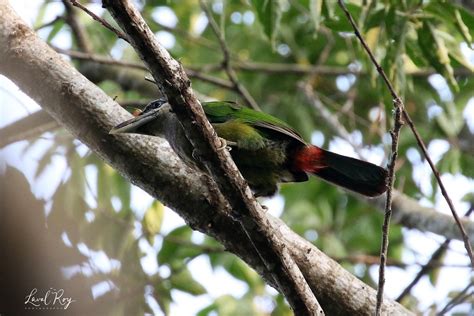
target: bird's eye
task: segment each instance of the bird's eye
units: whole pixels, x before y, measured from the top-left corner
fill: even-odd
[[[154,100],[149,103],[144,109],[142,113],[143,114],[152,110],[160,108],[163,104],[167,103],[167,99],[163,98],[159,98],[159,99]]]

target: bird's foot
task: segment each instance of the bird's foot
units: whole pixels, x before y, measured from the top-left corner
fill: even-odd
[[[237,144],[236,142],[228,141],[225,139],[221,137],[219,137],[220,142],[220,146],[216,149],[219,151],[223,151],[221,150],[227,149],[229,151],[233,148],[230,146],[236,146]]]

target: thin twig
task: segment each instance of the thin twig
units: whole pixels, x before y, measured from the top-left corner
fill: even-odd
[[[415,277],[410,283],[402,292],[397,298],[396,301],[401,302],[405,296],[409,294],[413,288],[419,281],[422,277],[430,272],[434,268],[433,263],[439,261],[440,259],[448,248],[449,244],[451,240],[450,239],[446,239],[433,253],[427,263],[423,265]]]
[[[386,263],[388,267],[389,266],[405,269],[409,267],[423,267],[428,264],[429,268],[447,268],[445,267],[454,268],[471,268],[470,264],[446,264],[441,261],[432,261],[426,264],[424,264],[417,262],[406,263],[396,259],[388,258]],[[380,264],[380,256],[375,256],[360,254],[356,254],[343,257],[332,257],[332,259],[339,263],[343,262],[347,262],[353,264],[376,265]]]
[[[335,76],[352,74],[358,76],[367,76],[368,72],[361,70],[352,68],[345,66],[310,65],[306,64],[286,63],[272,63],[243,61],[232,61],[231,65],[233,69],[241,71],[265,73],[269,75],[279,75],[286,74],[301,75],[316,74],[330,76]],[[407,71],[407,75],[415,77],[427,77],[436,73],[435,69],[420,69],[416,70]],[[465,68],[456,68],[454,71],[455,76],[473,76],[474,72]],[[201,66],[201,68],[210,71],[220,70],[223,66],[220,64],[209,64]]]
[[[78,22],[76,11],[72,4],[69,0],[62,0],[64,6],[66,11],[65,20],[71,29],[78,48],[81,51],[86,53],[91,52],[90,42],[87,37],[87,34],[82,24]]]
[[[108,65],[112,65],[137,69],[147,71],[147,68],[143,64],[112,59],[112,58],[102,56],[95,54],[80,52],[81,51],[69,50],[63,49],[55,46],[51,46],[55,51],[61,54],[63,54],[75,59],[82,60],[90,61],[102,64]]]
[[[300,88],[303,92],[308,102],[316,109],[318,114],[321,115],[328,124],[330,128],[346,141],[353,146],[354,149],[360,157],[364,157],[361,151],[362,148],[353,142],[351,138],[350,134],[347,130],[338,120],[322,103],[313,91],[308,83],[304,84],[300,84]]]
[[[56,47],[52,47],[59,53],[64,54],[72,58],[82,60],[87,60],[103,64],[125,67],[133,68],[141,70],[148,71],[148,69],[143,64],[131,62],[122,61],[109,58],[98,55],[63,49]],[[195,70],[190,69],[186,69],[186,73],[191,77],[217,86],[225,89],[234,90],[234,86],[231,82],[224,79],[219,78],[208,75]]]
[[[223,54],[223,58],[222,65],[229,79],[234,85],[236,90],[243,98],[248,105],[252,108],[256,110],[260,110],[259,106],[243,84],[240,83],[235,72],[232,67],[231,64],[230,52],[228,48],[223,35],[220,31],[218,26],[213,17],[207,5],[204,0],[200,0],[200,4],[203,10],[207,17],[210,26],[216,37],[217,38]]]
[[[474,292],[468,293],[467,293],[470,288],[474,285],[474,281],[472,281],[468,283],[468,285],[449,301],[443,309],[435,315],[444,315],[453,308],[457,305],[461,304],[462,302],[471,297],[474,295]]]
[[[355,22],[350,13],[345,6],[343,0],[338,0],[339,5],[342,9],[347,17],[353,28],[356,36],[359,40],[368,54],[372,62],[385,83],[394,101],[395,111],[395,124],[392,133],[392,159],[397,157],[396,151],[398,146],[398,134],[402,125],[401,116],[407,122],[415,137],[436,178],[443,195],[449,206],[455,220],[461,232],[464,243],[466,249],[472,265],[474,268],[474,258],[469,239],[453,205],[451,200],[448,195],[446,190],[437,170],[427,152],[426,148],[409,115],[404,106],[403,102],[396,92],[387,76],[375,58],[367,44],[361,35]],[[383,298],[383,287],[385,282],[384,277],[384,260],[386,256],[386,251],[388,247],[388,226],[390,221],[391,211],[391,196],[393,184],[393,176],[395,161],[391,160],[389,168],[389,187],[387,192],[386,211],[383,227],[382,249],[381,258],[381,264],[379,272],[379,289],[377,295],[377,304],[376,315],[380,315],[380,310]]]
[[[128,37],[125,33],[111,25],[111,24],[104,19],[98,16],[86,7],[76,0],[69,0],[73,6],[75,6],[81,9],[95,20],[114,33],[120,38],[124,40],[129,43],[130,43],[130,41]]]
[[[387,257],[389,237],[389,228],[392,211],[392,192],[395,176],[395,166],[398,153],[398,140],[400,131],[403,125],[403,123],[401,119],[404,106],[403,102],[394,89],[390,81],[384,71],[375,58],[367,44],[363,38],[354,20],[344,4],[343,0],[338,0],[339,5],[345,14],[352,26],[355,34],[360,41],[392,95],[395,110],[394,119],[394,125],[393,129],[390,133],[392,138],[391,157],[388,169],[388,178],[387,182],[388,187],[386,195],[385,214],[382,229],[382,242],[381,246],[379,274],[376,309],[375,314],[377,316],[381,315],[381,311],[383,300],[383,296],[385,281],[385,269]]]
[[[472,267],[474,268],[474,257],[469,238],[463,225],[448,194],[443,182],[442,182],[439,171],[438,171],[428,153],[425,145],[422,139],[409,115],[405,109],[403,112],[403,117],[412,131],[419,146],[425,158],[428,162],[435,177],[441,190],[442,194],[448,205],[458,227],[459,227],[464,244],[466,250],[470,259]]]
[[[62,16],[57,16],[52,20],[50,21],[40,25],[34,28],[35,31],[38,31],[42,29],[53,25],[58,21],[60,20],[64,20],[64,17]]]
[[[419,281],[422,277],[427,274],[431,271],[437,267],[433,264],[440,259],[447,249],[452,239],[447,238],[433,253],[427,263],[423,265],[415,277],[412,281],[402,292],[397,298],[396,301],[400,302],[404,297],[410,293],[413,288]],[[474,207],[470,207],[468,211],[466,212],[465,217],[469,217],[472,212],[474,211]]]

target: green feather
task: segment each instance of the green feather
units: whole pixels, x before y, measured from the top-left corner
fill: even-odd
[[[297,132],[284,122],[275,117],[265,113],[253,110],[249,108],[240,106],[233,102],[225,101],[217,101],[215,102],[208,102],[202,103],[203,108],[210,122],[214,125],[221,123],[227,123],[231,121],[235,121],[241,123],[246,124],[260,130],[267,131],[269,130],[281,133],[294,139],[305,145],[306,143]],[[251,134],[247,133],[247,137],[256,136]]]

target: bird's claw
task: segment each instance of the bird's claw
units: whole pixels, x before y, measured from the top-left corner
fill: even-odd
[[[220,146],[216,149],[219,151],[223,151],[221,150],[228,149],[226,150],[231,151],[232,147],[230,146],[234,146],[237,144],[234,142],[228,141],[225,139],[221,137],[219,137],[220,142]]]

